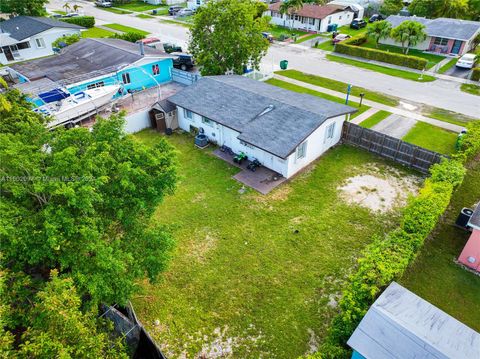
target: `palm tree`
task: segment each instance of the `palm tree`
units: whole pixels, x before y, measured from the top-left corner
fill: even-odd
[[[304,3],[303,0],[287,0],[283,2],[282,2],[280,6],[279,11],[281,15],[287,14],[290,15],[290,30],[292,30],[293,26],[293,14],[303,7]]]
[[[68,2],[66,3],[61,7],[64,8],[66,13],[68,14],[68,13],[71,8]]]
[[[78,10],[83,7],[77,4],[74,4],[73,7],[74,12],[77,13],[78,13]]]
[[[425,30],[425,25],[415,21],[408,20],[403,22],[399,25],[391,30],[391,37],[398,42],[400,42],[404,53],[406,55],[408,54],[410,47],[417,45],[420,42],[424,41],[427,37]]]
[[[391,30],[392,27],[390,22],[383,20],[382,21],[374,22],[367,30],[367,36],[373,39],[374,39],[376,48],[378,48],[379,41],[383,39],[387,38],[390,36]]]

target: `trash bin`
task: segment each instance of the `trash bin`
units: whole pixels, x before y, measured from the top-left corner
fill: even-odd
[[[282,70],[286,70],[288,66],[288,62],[287,60],[284,60],[280,61],[280,67]]]
[[[157,11],[155,8],[153,11],[152,9],[152,14],[155,15],[157,15]]]
[[[462,130],[458,136],[455,144],[455,148],[457,151],[461,149],[462,143],[462,139],[465,134],[466,134],[466,130]]]

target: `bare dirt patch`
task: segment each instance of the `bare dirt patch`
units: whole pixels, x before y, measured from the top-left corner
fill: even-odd
[[[360,172],[364,173],[349,178],[344,185],[338,187],[341,198],[348,203],[362,206],[376,212],[386,213],[398,207],[404,206],[409,195],[415,195],[418,190],[420,182],[420,178],[412,175],[408,176],[402,175],[398,170],[394,169],[381,170],[372,166],[367,166]]]

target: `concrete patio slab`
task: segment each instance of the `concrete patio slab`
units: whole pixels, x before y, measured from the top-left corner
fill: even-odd
[[[233,162],[233,156],[228,153],[220,151],[220,148],[212,152],[215,156],[242,170],[242,171],[233,176],[233,178],[247,186],[265,195],[287,180],[283,176],[263,166],[257,168],[255,172],[252,171],[246,168],[251,161],[243,161],[241,165],[237,163]]]

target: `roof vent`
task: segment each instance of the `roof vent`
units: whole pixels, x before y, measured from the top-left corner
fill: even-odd
[[[259,114],[254,118],[256,118],[260,117],[274,110],[275,106],[274,105],[270,105],[266,108]]]

